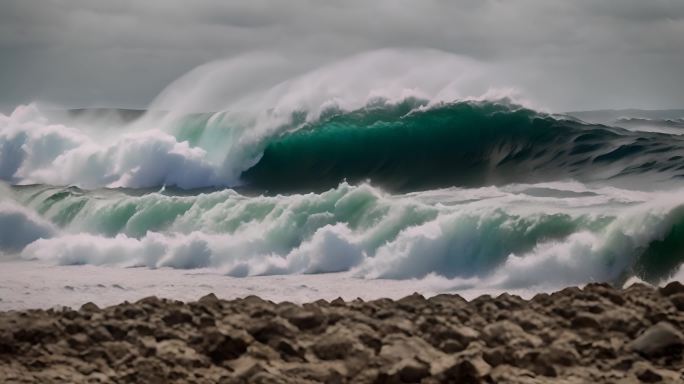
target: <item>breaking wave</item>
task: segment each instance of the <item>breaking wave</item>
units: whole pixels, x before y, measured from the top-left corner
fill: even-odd
[[[589,125],[569,118],[555,117],[505,103],[485,102],[457,102],[421,109],[413,109],[406,104],[372,107],[350,113],[335,115],[269,141],[259,161],[241,175],[248,183],[271,191],[314,190],[333,187],[343,180],[354,182],[368,180],[387,189],[398,191],[424,190],[437,187],[499,185],[515,182],[533,182],[559,180],[570,178],[585,181],[604,180],[646,174],[656,179],[668,179],[684,175],[684,140],[664,134],[632,132],[600,125]]]
[[[593,181],[647,176],[649,181],[666,181],[684,176],[684,144],[682,136],[651,132],[636,132],[600,125],[591,125],[569,118],[539,113],[507,102],[469,101],[427,105],[426,101],[408,99],[394,105],[380,100],[352,112],[330,109],[311,122],[305,112],[293,113],[288,123],[267,135],[254,138],[244,126],[235,127],[227,115],[198,114],[185,116],[166,129],[137,130],[135,126],[107,135],[46,122],[34,106],[19,108],[10,116],[0,116],[0,178],[15,184],[75,185],[84,188],[148,188],[166,185],[189,189],[208,187],[239,186],[274,192],[321,191],[334,187],[344,180],[354,183],[366,181],[392,191],[411,191],[453,186],[472,187],[570,179]]]
[[[22,257],[69,265],[85,264],[179,268],[183,269],[208,268],[233,276],[336,272],[345,271],[366,278],[411,279],[432,275],[505,287],[581,284],[590,281],[623,281],[633,275],[654,282],[671,276],[684,259],[681,231],[684,226],[684,205],[680,192],[638,192],[612,188],[592,189],[578,183],[526,184],[470,189],[453,188],[397,195],[390,195],[370,185],[353,186],[345,183],[323,193],[249,197],[230,190],[187,196],[156,192],[138,196],[110,190],[92,191],[34,186],[13,188],[13,199],[37,212],[59,230],[28,244],[20,253]]]

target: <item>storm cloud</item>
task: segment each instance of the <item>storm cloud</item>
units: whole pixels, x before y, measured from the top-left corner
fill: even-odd
[[[329,2],[309,0],[195,1],[165,0],[133,1],[54,0],[48,1],[0,0],[0,107],[8,110],[19,104],[40,101],[71,107],[145,107],[170,82],[197,66],[215,60],[256,52],[281,55],[291,62],[282,69],[311,68],[336,61],[353,54],[383,48],[428,48],[454,53],[499,69],[491,81],[491,87],[513,87],[545,109],[560,110],[626,107],[655,108],[683,107],[684,99],[684,1],[651,0],[567,1],[562,0],[364,1]]]

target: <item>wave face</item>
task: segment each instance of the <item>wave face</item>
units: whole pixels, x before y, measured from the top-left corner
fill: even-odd
[[[542,286],[558,287],[595,281],[621,282],[633,276],[656,282],[673,275],[684,259],[682,232],[684,225],[684,201],[679,190],[668,192],[639,192],[609,187],[593,188],[576,183],[511,184],[505,187],[453,188],[392,195],[366,184],[355,186],[344,183],[324,193],[248,197],[231,190],[181,196],[168,192],[139,194],[112,190],[85,191],[80,189],[34,186],[6,188],[4,204],[0,205],[0,222],[11,221],[3,238],[27,239],[22,244],[10,243],[3,251],[16,250],[21,258],[65,265],[95,264],[124,267],[143,266],[151,268],[208,269],[233,276],[342,272],[365,278],[411,279],[438,276],[451,280],[455,288],[468,286],[510,288]]]
[[[679,137],[656,133],[634,132],[598,125],[589,125],[572,119],[554,117],[504,103],[480,102],[461,102],[415,110],[404,104],[374,107],[333,116],[281,136],[268,142],[258,163],[241,175],[248,183],[271,191],[318,190],[333,187],[343,180],[354,182],[368,180],[387,189],[399,191],[423,190],[437,187],[499,185],[515,182],[536,182],[572,178],[582,180],[604,180],[632,175],[649,174],[662,179],[684,175],[684,143]]]

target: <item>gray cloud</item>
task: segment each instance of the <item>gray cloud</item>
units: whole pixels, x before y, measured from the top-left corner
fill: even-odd
[[[539,104],[555,110],[612,107],[681,107],[684,102],[684,2],[673,0],[621,0],[593,1],[535,0],[391,1],[387,0],[331,2],[308,0],[254,0],[245,2],[216,0],[184,1],[177,0],[117,1],[71,0],[50,1],[0,0],[0,106],[10,108],[17,104],[38,100],[70,106],[107,106],[144,107],[164,86],[189,70],[211,60],[235,56],[252,50],[286,54],[307,66],[330,62],[357,52],[386,47],[434,48],[466,56],[503,68],[503,75],[494,86],[514,86]]]

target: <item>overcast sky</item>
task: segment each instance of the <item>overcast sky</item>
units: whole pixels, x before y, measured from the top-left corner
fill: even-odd
[[[380,48],[433,48],[462,55],[504,70],[506,83],[491,86],[513,86],[535,101],[555,111],[620,107],[661,108],[684,107],[684,0],[552,0],[376,1],[254,0],[245,1],[205,0],[108,0],[0,0],[0,107],[7,109],[24,102],[41,101],[73,107],[100,106],[123,107],[144,107],[170,82],[200,64],[255,51],[279,53],[293,57],[309,66],[328,63],[352,54]]]

